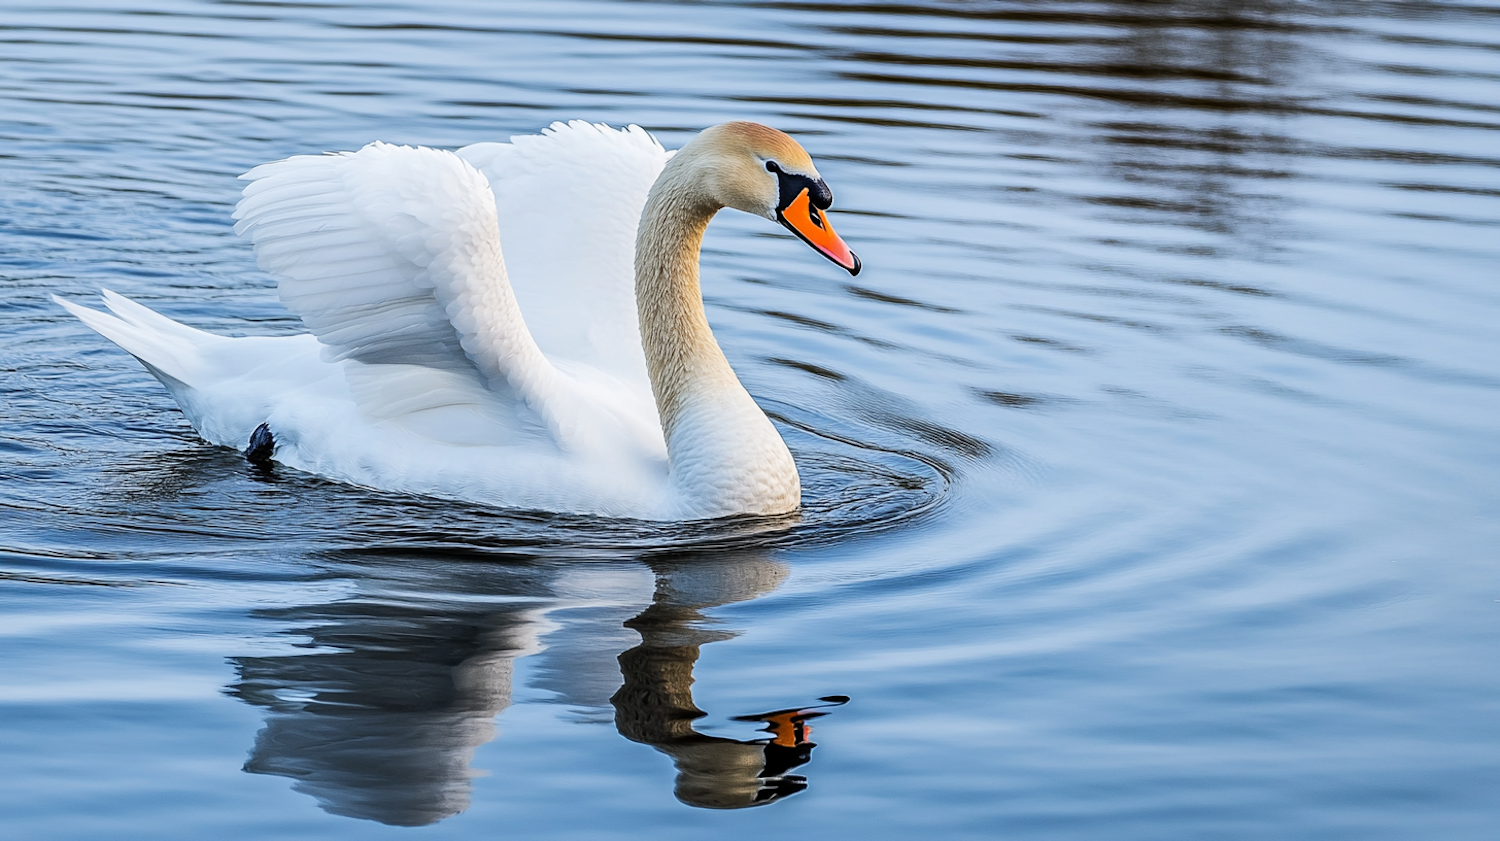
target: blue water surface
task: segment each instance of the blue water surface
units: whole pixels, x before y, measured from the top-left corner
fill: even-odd
[[[536,838],[1493,839],[1500,817],[1500,32],[1500,6],[1479,2],[788,2],[267,2],[263,0],[3,0],[0,19],[0,824],[7,839]],[[108,287],[200,328],[243,336],[301,332],[230,223],[242,172],[267,160],[382,141],[453,148],[577,118],[647,127],[671,147],[723,119],[757,119],[798,136],[835,190],[834,221],[866,266],[852,279],[764,220],[726,213],[711,226],[703,257],[706,307],[722,347],[793,449],[804,477],[804,513],[790,521],[655,526],[492,509],[342,486],[204,445],[142,366],[55,306],[51,294],[86,302]]]

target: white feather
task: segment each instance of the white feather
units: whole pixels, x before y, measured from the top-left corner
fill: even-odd
[[[455,153],[374,143],[357,152],[292,158],[254,168],[235,215],[237,231],[252,240],[259,265],[277,279],[281,299],[317,337],[226,339],[182,325],[112,292],[104,293],[109,314],[59,300],[69,311],[142,361],[167,386],[195,428],[211,443],[243,448],[255,426],[268,422],[277,440],[276,458],[283,463],[352,483],[515,506],[642,517],[666,517],[666,454],[640,348],[632,283],[635,221],[667,154],[648,134],[573,123],[521,144],[485,144],[462,151],[487,164],[515,208],[502,231],[494,195],[486,176]],[[515,243],[508,259],[534,273],[526,290],[542,335],[556,348],[557,364],[542,352],[519,308],[499,249],[502,236]],[[541,241],[542,230],[571,214],[572,241]],[[599,320],[591,328],[573,327],[583,312]],[[621,193],[596,188],[610,184],[632,186]]]
[[[274,459],[290,466],[355,484],[526,508],[647,518],[680,518],[796,508],[798,477],[785,446],[739,384],[710,339],[694,348],[723,370],[684,417],[671,466],[642,345],[635,296],[635,237],[649,193],[672,155],[642,129],[557,122],[541,135],[466,147],[456,153],[375,143],[355,152],[295,157],[253,168],[235,214],[235,230],[252,241],[259,266],[276,278],[281,299],[310,329],[312,336],[227,338],[192,329],[106,290],[107,313],[58,301],[91,327],[138,358],[167,386],[196,430],[211,443],[243,449],[256,426],[268,424],[276,440]]]

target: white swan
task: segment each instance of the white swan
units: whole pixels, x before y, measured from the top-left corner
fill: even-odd
[[[236,212],[236,231],[252,239],[259,265],[277,278],[281,299],[313,332],[304,336],[227,338],[190,328],[106,290],[109,314],[57,299],[62,306],[137,358],[167,387],[195,429],[209,442],[243,449],[263,423],[274,437],[274,459],[289,466],[358,485],[524,508],[652,519],[688,519],[790,512],[801,504],[797,469],[782,439],[736,378],[709,329],[699,289],[698,257],[704,229],[717,210],[727,206],[780,222],[851,274],[861,265],[822,215],[833,197],[805,151],[785,133],[738,121],[708,128],[674,154],[637,126],[622,130],[575,121],[505,143],[482,143],[451,152],[376,143],[352,153],[296,157],[254,168]]]

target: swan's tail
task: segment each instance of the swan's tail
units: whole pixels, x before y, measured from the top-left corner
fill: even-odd
[[[225,365],[226,359],[234,359],[235,344],[256,341],[216,336],[180,323],[106,289],[102,295],[109,313],[87,308],[54,296],[54,301],[133,356],[165,386],[191,425],[209,442],[241,449],[255,425],[265,420],[264,401],[257,399],[249,385],[233,378],[250,360],[241,360],[239,364]]]
[[[109,339],[136,358],[181,401],[180,390],[193,388],[201,373],[201,365],[195,364],[201,357],[203,347],[221,338],[177,322],[112,291],[102,290],[102,296],[110,312],[106,313],[79,305],[54,295],[52,299],[94,330]]]
[[[224,337],[189,327],[106,289],[102,294],[109,312],[88,308],[54,296],[53,300],[87,325],[138,359],[168,390],[192,426],[211,443],[243,449],[257,426],[266,422],[286,394],[332,395],[335,402],[343,398],[341,377],[331,382],[328,377],[341,371],[321,361],[318,341],[311,335],[272,337]]]

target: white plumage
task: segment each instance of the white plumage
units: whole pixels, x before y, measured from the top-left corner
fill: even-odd
[[[637,231],[654,184],[673,155],[645,131],[574,122],[505,143],[482,143],[452,152],[374,143],[356,152],[296,157],[254,168],[235,214],[237,232],[253,241],[258,264],[277,279],[281,301],[309,327],[312,336],[225,338],[187,327],[106,290],[107,314],[59,300],[70,312],[141,360],[168,388],[195,429],[211,443],[243,449],[255,427],[265,422],[276,438],[275,459],[292,467],[360,485],[533,509],[666,519],[785,511],[796,507],[796,474],[782,442],[734,378],[668,386],[684,419],[671,458],[642,343],[636,296]],[[695,267],[677,295],[701,307]],[[686,241],[696,267],[697,240]],[[690,362],[707,351],[686,349]]]

